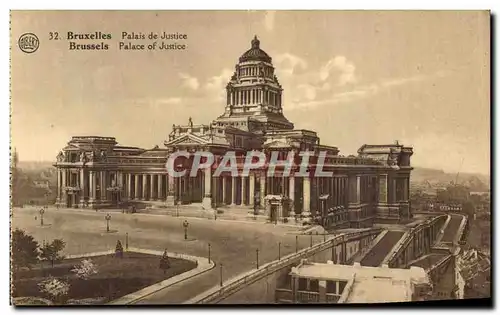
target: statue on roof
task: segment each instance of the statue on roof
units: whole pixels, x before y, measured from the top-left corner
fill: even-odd
[[[81,152],[80,155],[80,162],[85,163],[87,162],[87,157],[85,153],[86,152]]]
[[[65,157],[63,150],[62,152],[61,150],[57,156],[57,160],[58,162],[62,162],[64,161],[64,157]]]
[[[188,123],[189,127],[193,127],[193,124],[192,119],[193,118],[189,117],[189,122]]]
[[[106,151],[104,150],[103,149],[100,153],[100,160],[105,161],[106,159]]]

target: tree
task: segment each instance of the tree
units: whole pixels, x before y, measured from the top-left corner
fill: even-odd
[[[74,272],[79,279],[86,280],[91,276],[98,273],[98,269],[91,259],[84,259],[80,264],[73,267],[75,268],[70,271]]]
[[[42,293],[46,293],[53,301],[57,303],[64,304],[68,294],[70,287],[68,283],[63,281],[56,278],[51,277],[39,283],[38,285]]]
[[[160,257],[160,261],[159,268],[163,271],[165,275],[167,270],[168,269],[170,268],[170,264],[169,257],[168,258],[167,250],[165,250],[161,258]]]
[[[54,267],[54,263],[60,261],[64,259],[64,256],[59,254],[65,247],[66,243],[61,239],[55,239],[50,243],[46,243],[41,249],[41,257],[51,262],[51,266]]]
[[[115,248],[115,257],[123,258],[123,247],[120,241],[121,240],[118,240]]]
[[[30,268],[32,264],[36,264],[39,260],[39,245],[34,239],[31,235],[26,234],[23,230],[15,229],[12,234],[12,247],[11,251],[12,259],[12,264],[15,271],[18,271],[21,267],[26,267]]]

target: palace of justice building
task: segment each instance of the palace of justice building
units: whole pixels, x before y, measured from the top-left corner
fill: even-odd
[[[256,215],[265,216],[276,222],[320,223],[332,227],[351,227],[356,228],[370,226],[375,222],[397,222],[411,217],[409,198],[410,158],[414,150],[397,142],[386,145],[364,145],[359,148],[357,156],[341,156],[337,147],[321,144],[317,132],[297,128],[284,116],[283,90],[275,74],[271,57],[260,48],[260,41],[255,37],[251,42],[251,48],[242,54],[226,87],[227,96],[224,112],[209,124],[194,124],[190,118],[186,125],[174,125],[162,148],[156,146],[150,149],[119,145],[114,137],[86,136],[74,136],[57,156],[57,204],[64,207],[87,208],[123,207],[135,203],[148,203],[165,208],[179,203],[181,211],[183,206],[197,207],[202,211],[247,211]],[[310,177],[293,176],[298,169],[300,161],[293,168],[290,176],[283,177],[279,165],[273,177],[267,177],[267,165],[251,171],[248,176],[233,177],[229,171],[218,177],[213,176],[215,167],[199,170],[197,177],[190,177],[187,171],[185,177],[174,178],[167,173],[166,163],[169,155],[176,151],[209,151],[219,160],[228,151],[236,152],[238,163],[241,167],[249,150],[259,150],[268,156],[274,151],[280,152],[280,157],[286,159],[288,152],[314,151],[315,156],[310,159]],[[314,177],[315,160],[320,151],[328,153],[322,170],[334,172],[332,177]],[[189,168],[192,158],[176,161],[176,167]]]

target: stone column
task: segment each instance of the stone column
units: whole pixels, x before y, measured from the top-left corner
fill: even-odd
[[[169,206],[173,206],[175,203],[175,179],[171,174],[167,174],[166,180],[167,178],[167,184],[166,205]]]
[[[254,206],[255,202],[255,194],[254,196],[255,188],[255,175],[254,173],[250,173],[249,176],[249,197],[248,204],[252,206]]]
[[[390,191],[390,195],[389,202],[392,203],[396,203],[397,201],[397,193],[396,195],[397,189],[397,177],[394,176],[391,180]]]
[[[224,206],[227,202],[227,177],[222,177],[222,203]]]
[[[90,183],[89,202],[91,202],[92,203],[96,198],[96,188],[97,184],[96,180],[95,171],[90,171],[89,174],[90,179]]]
[[[157,199],[154,193],[154,186],[155,174],[151,174],[150,177],[150,188],[149,186],[150,196],[149,194],[150,198],[148,199],[152,200],[156,200]]]
[[[141,199],[143,200],[147,200],[147,178],[148,180],[147,176],[148,176],[147,174],[143,174],[142,177],[142,194]]]
[[[62,202],[66,207],[66,201],[67,195],[66,191],[67,171],[64,169],[62,169],[61,173],[61,177],[62,183],[61,188]]]
[[[134,198],[135,200],[139,200],[140,196],[139,177],[141,175],[136,174],[133,175],[135,179],[134,184]]]
[[[290,208],[290,213],[289,215],[290,217],[295,215],[295,206],[294,208],[295,202],[295,179],[293,175],[292,174],[289,178],[289,192],[288,190],[290,201],[291,199]]]
[[[101,202],[107,200],[107,197],[106,192],[107,194],[106,185],[107,185],[106,176],[107,172],[105,171],[101,171],[100,176],[100,185],[101,191],[100,189],[101,195]]]
[[[409,179],[410,178],[406,177],[404,179],[404,201],[408,201],[409,199]]]
[[[80,194],[79,192],[80,200],[80,204],[83,209],[85,198],[86,193],[85,189],[86,185],[85,186],[86,181],[85,176],[85,172],[83,168],[79,170],[81,171],[80,172],[79,176],[80,182],[79,184],[80,188]]]
[[[202,206],[204,210],[212,209],[212,191],[211,187],[212,177],[212,171],[210,167],[204,169],[204,173],[203,186],[204,188]]]
[[[130,200],[132,194],[131,193],[133,188],[132,187],[132,179],[131,181],[132,176],[129,172],[128,174],[124,174],[126,177],[126,194],[127,200]]]
[[[379,194],[378,199],[379,197],[379,203],[386,204],[388,201],[388,185],[387,174],[382,174],[384,175],[379,175]]]
[[[260,181],[260,204],[261,208],[266,208],[265,200],[266,194],[266,172],[264,172],[261,174]]]
[[[61,171],[59,167],[57,170],[57,198],[56,203],[60,203],[61,201],[61,189],[62,191],[61,182]]]
[[[360,204],[360,188],[361,176],[354,174],[350,174],[348,177],[348,189],[349,203],[348,205],[349,221],[359,221],[361,209]],[[357,223],[353,223],[355,225],[350,227],[357,227]]]
[[[241,206],[243,206],[247,204],[246,192],[247,188],[247,177],[243,177],[242,175],[241,180]]]
[[[311,181],[310,177],[303,177],[303,209],[302,214],[303,220],[301,220],[305,223],[310,223],[311,221],[311,215],[310,208],[311,202],[310,198],[311,194]]]
[[[232,206],[236,205],[237,199],[237,181],[238,177],[231,177],[231,204]]]
[[[157,180],[157,199],[159,200],[163,200],[163,181],[164,175],[162,174],[158,174]]]

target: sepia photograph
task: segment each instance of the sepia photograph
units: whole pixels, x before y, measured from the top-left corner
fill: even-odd
[[[10,304],[14,306],[181,305],[206,304],[233,305],[337,304],[402,306],[449,305],[491,306],[491,100],[490,11],[259,11],[84,11],[10,11],[10,201]]]

